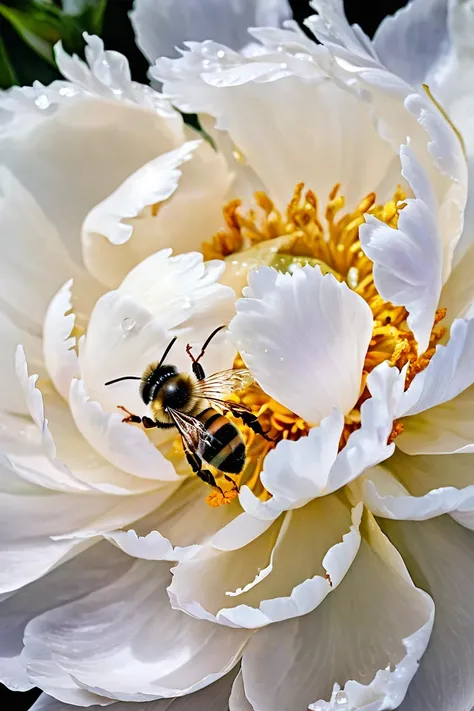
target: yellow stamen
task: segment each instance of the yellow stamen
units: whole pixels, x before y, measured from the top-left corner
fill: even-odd
[[[228,491],[221,492],[217,490],[213,490],[213,492],[207,496],[206,502],[210,507],[216,508],[222,505],[230,504],[233,499],[237,496],[238,492],[235,488]]]
[[[390,201],[377,205],[375,192],[367,194],[351,212],[343,212],[345,202],[338,183],[330,192],[323,219],[319,216],[318,198],[310,189],[305,192],[303,183],[298,183],[284,214],[264,192],[255,193],[255,206],[245,210],[239,200],[233,200],[224,209],[226,228],[217,233],[203,248],[204,258],[239,259],[239,266],[253,268],[257,244],[259,258],[282,271],[290,271],[307,263],[320,266],[324,273],[331,272],[339,281],[343,281],[364,299],[371,309],[374,321],[372,337],[365,359],[359,399],[351,412],[345,416],[345,423],[340,443],[342,449],[351,433],[360,427],[360,407],[371,396],[366,386],[367,375],[384,360],[400,370],[407,365],[405,389],[417,374],[426,368],[446,330],[437,324],[447,315],[444,308],[436,312],[428,349],[419,355],[415,337],[407,324],[407,311],[384,300],[377,291],[373,278],[373,263],[362,251],[359,239],[359,228],[364,223],[366,214],[371,214],[391,227],[397,228],[399,212],[406,206],[404,191],[399,185]],[[275,441],[269,442],[256,434],[237,419],[233,419],[241,431],[247,448],[247,463],[238,483],[247,485],[264,500],[270,497],[259,480],[266,455],[282,439],[296,440],[308,434],[310,427],[304,420],[275,401],[255,383],[230,399],[247,406],[257,415],[264,431],[268,431]],[[403,430],[403,424],[395,421],[388,442],[393,441]],[[208,502],[214,506],[229,502],[221,496],[211,495]],[[243,367],[243,360],[238,356],[233,367]]]

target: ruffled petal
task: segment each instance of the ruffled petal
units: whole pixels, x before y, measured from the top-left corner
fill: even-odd
[[[392,16],[387,16],[380,24],[374,36],[373,44],[379,58],[388,69],[414,86],[428,81],[428,77],[440,67],[449,54],[448,15],[446,0],[417,0],[400,9]]]
[[[304,617],[269,626],[252,637],[243,657],[242,668],[245,693],[254,711],[292,711],[297,707],[329,710],[331,705],[319,699],[330,699],[334,682],[344,683],[344,695],[348,708],[361,709],[371,702],[370,711],[380,711],[385,708],[396,708],[401,703],[429,640],[434,617],[434,603],[426,593],[414,586],[398,553],[380,531],[375,523],[369,519],[365,535],[355,560],[343,582],[324,604]]]
[[[387,518],[401,520],[425,520],[450,512],[457,520],[468,528],[474,529],[474,478],[472,471],[474,455],[419,456],[407,456],[399,452],[381,466],[367,471],[361,481],[364,502],[375,515]]]
[[[245,297],[236,303],[237,315],[231,323],[230,330],[245,361],[264,391],[311,423],[317,423],[335,408],[344,414],[349,412],[359,397],[363,364],[372,333],[372,313],[364,300],[331,275],[323,276],[319,267],[306,266],[293,274],[282,274],[271,268],[262,267],[249,275],[249,286],[244,292]]]
[[[447,403],[460,394],[474,382],[474,372],[472,368],[472,362],[474,355],[474,320],[457,319],[452,325],[449,340],[446,346],[438,346],[436,352],[425,369],[416,375],[407,391],[402,395],[396,417],[403,417],[415,415],[440,404]]]
[[[178,48],[186,40],[200,41],[210,39],[221,42],[235,49],[241,49],[249,43],[248,28],[260,25],[278,26],[291,16],[291,9],[287,0],[239,0],[230,4],[224,4],[218,0],[183,2],[183,0],[167,0],[158,4],[150,0],[135,0],[133,11],[129,14],[135,31],[137,45],[152,64],[159,56],[173,57],[178,56]]]
[[[401,522],[380,520],[382,527],[402,555],[415,582],[431,595],[436,605],[436,620],[428,648],[420,663],[420,667],[411,684],[401,711],[411,711],[415,709],[429,709],[435,711],[464,711],[474,706],[474,657],[472,643],[474,631],[474,615],[472,589],[472,577],[474,573],[472,552],[473,542],[473,533],[454,522],[447,515],[429,521],[419,522]]]
[[[109,462],[119,469],[132,475],[148,480],[167,482],[179,481],[179,477],[173,466],[148,438],[143,430],[122,422],[122,416],[118,414],[109,414],[102,409],[99,403],[90,399],[83,382],[75,379],[71,385],[69,400],[74,421],[79,431],[92,448]]]
[[[26,627],[24,659],[31,679],[49,693],[60,699],[74,700],[74,686],[78,693],[83,689],[110,699],[129,701],[144,701],[164,697],[181,696],[204,687],[226,674],[237,662],[249,635],[248,631],[230,630],[205,622],[197,621],[170,608],[165,588],[169,578],[168,564],[136,561],[127,573],[99,591],[36,618]],[[64,698],[63,688],[67,689],[69,698]],[[183,639],[187,646],[183,654]]]
[[[381,136],[392,145],[396,153],[409,137],[411,147],[426,171],[434,190],[438,207],[438,224],[442,242],[443,264],[443,282],[447,279],[452,265],[453,253],[462,231],[467,192],[467,167],[461,140],[446,116],[429,96],[413,92],[412,86],[385,68],[380,62],[372,44],[358,27],[352,28],[346,19],[342,0],[314,0],[311,4],[320,14],[307,19],[306,23],[318,38],[327,48],[335,61],[332,72],[335,80],[342,80],[347,89],[363,97],[370,105]]]
[[[180,609],[197,618],[211,620],[230,627],[258,628],[274,622],[306,614],[317,607],[327,595],[337,587],[346,574],[358,550],[360,542],[359,526],[362,510],[360,506],[351,512],[350,507],[336,497],[326,497],[288,514],[272,525],[267,531],[243,548],[232,551],[214,549],[208,546],[191,559],[180,562],[173,571],[174,575],[169,594],[173,607]]]
[[[216,118],[216,128],[228,133],[241,154],[263,182],[267,191],[279,207],[284,209],[292,195],[296,184],[302,182],[324,199],[338,182],[349,207],[355,207],[364,195],[374,190],[381,199],[389,199],[398,180],[399,170],[394,164],[394,151],[379,136],[372,120],[369,107],[359,99],[327,79],[327,57],[294,26],[289,30],[277,32],[277,41],[272,30],[253,32],[264,45],[260,54],[246,57],[214,42],[189,43],[187,52],[179,60],[159,59],[150,71],[153,77],[164,82],[164,90],[180,109],[212,115]]]
[[[73,600],[78,599],[118,578],[131,567],[134,561],[104,542],[91,547],[72,559],[65,562],[43,577],[20,590],[0,604],[0,680],[10,688],[19,691],[31,688],[35,685],[29,679],[21,657],[24,630],[27,623],[37,615]]]
[[[115,378],[128,375],[140,376],[149,364],[158,361],[174,335],[179,338],[170,355],[171,360],[179,370],[189,372],[191,362],[184,348],[188,342],[199,349],[215,327],[228,323],[234,311],[234,292],[217,281],[224,267],[222,262],[204,262],[201,254],[193,253],[171,257],[170,249],[160,251],[142,262],[129,273],[118,290],[107,294],[98,301],[91,316],[86,337],[80,348],[81,372],[90,395],[112,413],[119,404],[140,415],[147,414],[136,383],[126,382],[106,387],[105,383]],[[203,364],[209,374],[232,366],[235,350],[226,335],[220,334],[208,349]]]
[[[19,89],[4,93],[0,101],[6,119],[0,132],[0,146],[3,164],[35,199],[39,207],[64,242],[67,251],[76,263],[82,263],[80,235],[83,222],[90,210],[108,196],[133,172],[162,153],[177,147],[185,141],[182,118],[150,88],[131,82],[119,88],[111,79],[110,64],[99,52],[95,60],[95,68],[105,83],[101,83],[83,64],[86,88],[66,82],[53,83],[50,87]],[[51,290],[51,295],[73,274],[54,271],[57,286]],[[60,259],[64,247],[56,252],[56,259]]]
[[[155,252],[171,244],[177,253],[199,248],[202,242],[214,234],[223,225],[222,209],[232,178],[226,167],[223,157],[217,154],[208,144],[201,141],[193,140],[148,162],[132,175],[101,203],[92,209],[85,221],[82,236],[85,262],[92,273],[111,288],[117,287],[129,271],[138,263]]]
[[[387,301],[406,308],[409,313],[407,323],[417,339],[419,354],[427,349],[442,286],[442,244],[436,222],[436,200],[428,177],[409,146],[401,146],[400,153],[403,173],[415,195],[415,200],[409,199],[399,216],[397,229],[392,228],[373,216],[366,216],[366,224],[361,226],[359,232],[361,243],[365,253],[374,262],[373,275],[377,291]]]

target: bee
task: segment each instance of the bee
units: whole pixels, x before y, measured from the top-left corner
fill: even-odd
[[[208,464],[223,474],[226,480],[230,481],[238,492],[238,488],[232,476],[241,474],[246,460],[246,448],[241,432],[225,413],[230,413],[262,437],[272,441],[250,409],[242,404],[226,401],[226,397],[245,388],[254,381],[249,370],[244,368],[225,370],[206,377],[201,361],[211,341],[225,326],[221,326],[212,332],[203,345],[197,357],[193,355],[191,346],[187,344],[186,351],[191,358],[193,375],[179,371],[174,365],[166,364],[165,360],[177,339],[173,338],[165,350],[159,362],[149,365],[141,376],[126,376],[105,382],[106,387],[125,380],[140,380],[140,395],[145,405],[149,406],[154,418],[141,417],[130,412],[123,406],[117,406],[127,414],[122,422],[140,424],[145,428],[176,428],[181,437],[185,455],[194,473],[203,481],[224,494],[211,471],[203,466]]]

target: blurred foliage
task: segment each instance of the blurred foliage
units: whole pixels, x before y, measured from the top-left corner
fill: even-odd
[[[15,84],[30,84],[36,79],[48,83],[58,76],[54,60],[53,47],[60,39],[68,53],[76,53],[82,55],[84,43],[82,33],[98,34],[102,33],[107,0],[7,0],[0,3],[0,88],[7,88]]]

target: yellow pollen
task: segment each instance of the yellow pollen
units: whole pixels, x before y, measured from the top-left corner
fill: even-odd
[[[304,183],[298,183],[284,214],[280,211],[265,192],[256,192],[254,206],[244,209],[240,200],[233,200],[224,207],[225,227],[201,247],[205,259],[223,259],[229,264],[238,264],[248,270],[255,267],[253,257],[257,254],[261,262],[283,271],[291,271],[306,264],[319,265],[324,273],[331,272],[339,281],[343,281],[366,301],[373,313],[373,331],[364,365],[359,399],[351,412],[346,415],[340,447],[345,445],[351,433],[360,427],[360,407],[370,394],[366,386],[367,375],[384,360],[401,370],[407,364],[406,389],[416,375],[427,367],[445,330],[440,324],[446,314],[446,309],[439,309],[436,314],[428,348],[424,353],[418,354],[417,342],[407,323],[407,311],[384,300],[377,291],[373,278],[373,263],[363,252],[359,239],[359,228],[364,223],[366,214],[371,214],[391,227],[397,228],[399,212],[406,206],[404,191],[398,186],[391,200],[378,205],[375,192],[367,194],[351,212],[344,212],[344,198],[337,183],[331,191],[322,218],[317,197],[312,190],[304,190]],[[257,415],[264,431],[268,431],[274,441],[269,442],[235,419],[244,439],[247,450],[247,462],[238,482],[239,487],[245,484],[264,500],[270,497],[259,480],[266,455],[282,439],[296,440],[308,434],[310,427],[304,420],[275,401],[254,383],[244,391],[229,398],[249,407]],[[393,441],[403,430],[403,423],[395,422],[388,442]],[[211,495],[208,502],[215,507],[220,497]],[[233,367],[243,367],[243,360],[238,356]]]
[[[235,488],[222,493],[217,490],[213,490],[213,492],[207,496],[206,502],[210,507],[216,508],[222,505],[230,504],[233,499],[237,496],[238,492]]]

